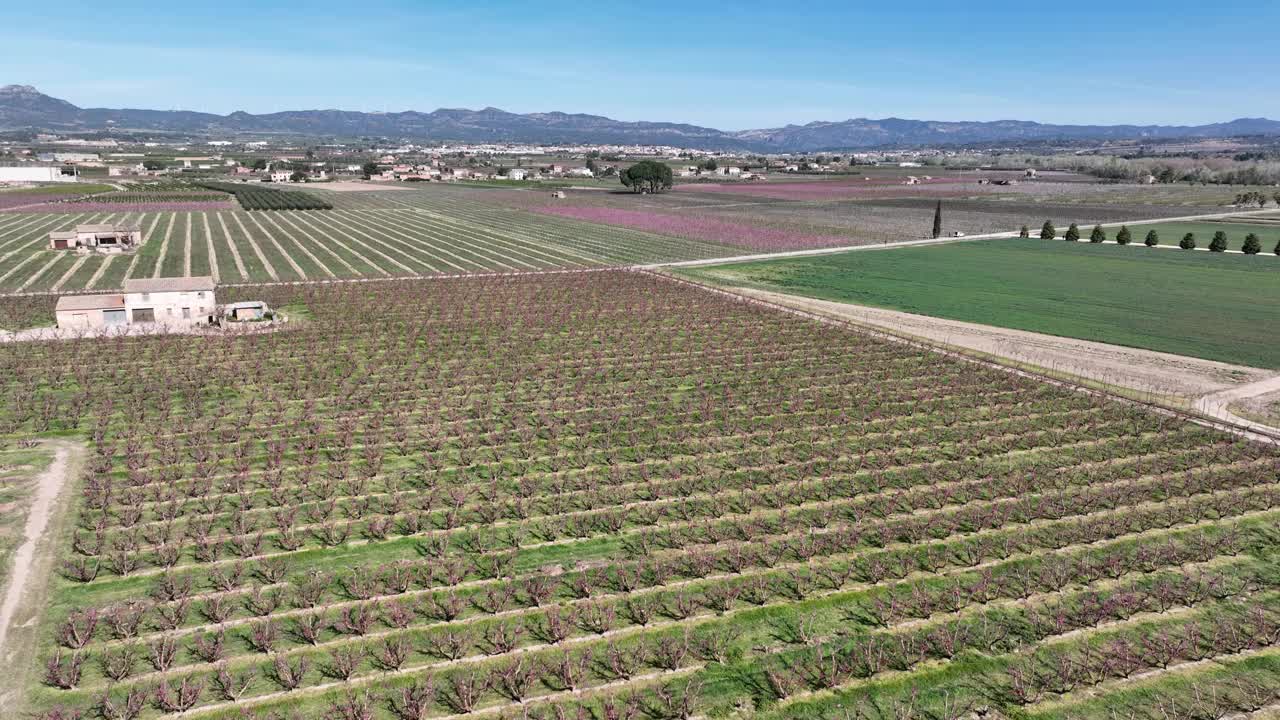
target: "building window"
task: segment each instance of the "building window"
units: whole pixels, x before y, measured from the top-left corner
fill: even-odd
[[[150,294],[147,292],[143,292],[142,295],[142,302],[149,302],[150,300]]]
[[[200,299],[204,299],[204,293],[203,291],[199,291],[198,293],[197,291],[197,298]]]
[[[182,319],[191,319],[191,307],[182,307]]]

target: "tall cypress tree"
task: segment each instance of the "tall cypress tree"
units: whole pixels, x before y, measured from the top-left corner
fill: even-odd
[[[942,233],[941,201],[939,200],[936,206],[932,229],[932,236],[935,240],[940,237]]]

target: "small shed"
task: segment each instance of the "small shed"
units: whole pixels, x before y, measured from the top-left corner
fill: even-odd
[[[264,301],[244,301],[223,305],[223,318],[230,321],[237,322],[263,320],[270,310]]]
[[[555,199],[562,199],[566,198],[566,192],[559,190],[551,192],[551,197]]]

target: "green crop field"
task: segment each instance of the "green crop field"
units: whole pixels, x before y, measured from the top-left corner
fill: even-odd
[[[1280,454],[1276,449],[1110,400],[744,303],[655,275],[621,271],[224,289],[226,300],[258,297],[277,307],[307,307],[307,319],[265,334],[89,339],[0,344],[0,433],[16,439],[55,435],[79,446],[81,471],[65,491],[69,520],[51,544],[57,561],[26,646],[6,680],[7,718],[433,720],[594,720],[975,718],[1115,720],[1162,702],[1215,718],[1280,698]]]
[[[914,313],[1123,345],[1267,368],[1280,368],[1280,258],[1231,255],[1053,241],[1012,239],[869,251],[682,270],[686,276],[720,284],[743,285],[820,298],[901,310]]]

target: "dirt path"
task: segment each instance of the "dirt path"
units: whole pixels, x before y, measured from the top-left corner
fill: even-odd
[[[1242,417],[1232,412],[1230,405],[1265,396],[1280,396],[1280,376],[1276,376],[1204,395],[1196,400],[1195,407],[1201,413],[1223,420],[1266,432],[1268,431],[1280,434],[1279,428]]]
[[[68,441],[49,441],[45,445],[54,449],[54,456],[48,467],[37,478],[34,499],[30,507],[21,545],[15,553],[0,607],[0,679],[0,708],[20,707],[18,695],[27,684],[25,679],[34,666],[30,656],[36,641],[36,634],[58,550],[55,537],[61,527],[70,493],[66,492],[69,479],[78,471],[83,458],[84,446]]]
[[[1102,343],[938,318],[885,309],[801,297],[755,289],[735,288],[734,292],[809,311],[827,314],[865,324],[1032,365],[1048,370],[1124,387],[1153,396],[1178,399],[1188,404],[1201,397],[1280,380],[1273,371]]]

